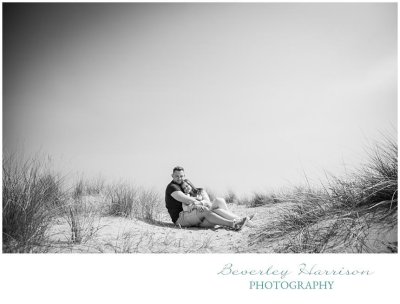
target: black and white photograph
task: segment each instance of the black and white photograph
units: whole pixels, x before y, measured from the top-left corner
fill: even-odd
[[[398,2],[286,2],[64,2],[2,2],[2,161],[2,256],[9,261],[59,259],[111,259],[158,268],[164,282],[167,269],[182,279],[194,262],[196,268],[211,272],[228,283],[229,276],[246,277],[245,289],[260,301],[267,293],[339,288],[344,275],[358,281],[378,274],[366,260],[378,256],[388,260],[398,256],[398,122],[397,114]],[[297,271],[298,276],[325,277],[313,281],[287,278]],[[235,258],[260,265],[239,269]],[[239,304],[224,291],[228,285],[214,286],[230,302]],[[269,258],[278,258],[279,264],[263,264]],[[323,261],[334,262],[340,256],[337,266],[324,266]],[[316,266],[307,262],[311,257],[323,262]],[[247,277],[256,274],[276,281]],[[179,289],[179,280],[172,285]]]

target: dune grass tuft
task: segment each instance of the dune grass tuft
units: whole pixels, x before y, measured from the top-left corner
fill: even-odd
[[[280,201],[276,195],[275,194],[255,193],[249,198],[246,198],[238,201],[239,204],[242,204],[247,206],[251,208],[279,203]]]
[[[250,237],[250,245],[263,244],[267,246],[274,243],[274,252],[300,252],[304,253],[327,252],[356,252],[397,251],[397,223],[397,144],[395,140],[385,139],[385,141],[377,144],[370,152],[368,162],[354,173],[340,178],[329,176],[327,183],[320,189],[312,189],[308,187],[298,188],[293,191],[289,191],[278,196],[279,210],[270,220],[259,227]],[[391,234],[392,241],[384,238]],[[263,205],[266,200],[258,199]],[[248,206],[254,207],[258,205],[253,203]]]
[[[233,190],[229,190],[227,194],[224,197],[225,201],[229,204],[233,204],[233,203],[237,204],[239,200],[236,194]]]
[[[64,217],[69,226],[71,235],[69,239],[72,243],[79,244],[84,243],[88,241],[93,238],[102,227],[100,224],[101,217],[94,206],[85,202],[81,200],[74,200],[65,206],[65,210]]]
[[[47,237],[46,233],[54,217],[58,214],[60,205],[62,205],[65,198],[61,188],[62,182],[62,178],[50,171],[47,163],[39,159],[38,157],[26,160],[21,159],[15,155],[3,156],[3,210],[2,214],[3,226],[3,252],[25,252],[40,251],[40,245],[45,243]]]
[[[134,218],[151,221],[156,221],[163,207],[162,200],[157,192],[150,190],[145,190],[139,187],[135,187],[125,183],[119,183],[108,187],[107,196],[106,194],[109,206],[109,215],[126,217],[130,218]]]
[[[64,205],[62,215],[70,229],[70,235],[69,239],[71,243],[78,244],[85,243],[94,237],[102,227],[100,224],[101,216],[102,216],[101,211],[95,202],[88,201],[84,197],[85,193],[84,188],[85,182],[81,179],[76,182],[76,183],[68,200]]]

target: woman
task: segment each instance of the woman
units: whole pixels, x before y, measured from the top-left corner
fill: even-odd
[[[206,201],[205,207],[222,217],[229,220],[237,220],[241,219],[241,217],[231,212],[228,207],[224,199],[220,198],[216,198],[211,202],[210,198],[204,189],[200,188],[196,188],[190,181],[186,179],[180,185],[184,193],[195,198],[200,201]],[[194,204],[188,205],[182,204],[183,211],[188,211],[192,210]],[[249,221],[255,216],[251,214],[248,218]],[[215,225],[210,224],[211,227]]]

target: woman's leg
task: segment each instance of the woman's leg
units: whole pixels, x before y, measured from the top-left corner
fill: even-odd
[[[202,214],[209,224],[210,223],[212,225],[218,225],[230,227],[234,227],[234,223],[233,219],[229,219],[221,216],[213,211],[207,210],[206,210],[202,212]]]
[[[241,217],[235,214],[230,211],[229,210],[225,200],[221,198],[216,198],[212,203],[212,205],[211,210],[215,213],[224,218],[230,220],[237,219],[241,218]]]
[[[212,211],[225,219],[231,220],[236,219],[242,218],[241,217],[236,215],[231,212],[224,209],[218,209],[220,208],[212,210]]]
[[[211,210],[216,209],[223,209],[228,210],[228,207],[226,202],[225,199],[221,198],[217,198],[215,199],[211,202],[212,204]]]
[[[213,228],[217,225],[210,223],[205,217],[203,220],[198,226],[204,228]]]
[[[232,228],[237,231],[241,230],[246,224],[248,222],[248,218],[244,217],[240,219],[234,220],[228,220],[209,210],[208,210],[201,212],[203,213],[205,218],[204,219],[199,225],[201,227],[208,228],[216,226],[214,225],[219,225],[228,227]]]

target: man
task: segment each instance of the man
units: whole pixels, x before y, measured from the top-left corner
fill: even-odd
[[[214,227],[215,225],[219,225],[231,228],[238,231],[246,224],[247,218],[245,217],[239,220],[233,219],[227,219],[213,212],[208,209],[210,205],[208,201],[199,201],[194,198],[184,194],[180,186],[184,180],[185,176],[184,169],[181,167],[174,167],[172,175],[173,180],[169,183],[166,189],[165,196],[166,207],[173,223],[180,226],[185,227],[197,226],[207,228]],[[191,205],[190,211],[183,211],[182,204]]]

